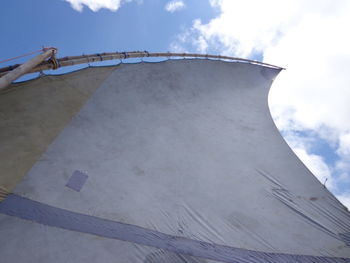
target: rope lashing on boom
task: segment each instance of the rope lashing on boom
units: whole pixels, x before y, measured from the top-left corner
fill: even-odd
[[[56,59],[56,54],[54,50],[52,53],[52,55],[48,61],[52,64],[52,69],[56,69],[60,67],[59,61]]]

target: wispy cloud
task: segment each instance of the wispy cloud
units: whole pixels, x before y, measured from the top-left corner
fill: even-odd
[[[108,9],[112,11],[117,11],[123,3],[130,2],[133,0],[65,0],[65,1],[70,3],[71,7],[77,11],[81,12],[85,6],[89,8],[93,11],[96,12],[104,8],[104,9]]]
[[[328,189],[334,192],[338,192],[337,184],[338,180],[333,177],[332,176],[333,169],[327,164],[322,156],[312,153],[312,146],[314,142],[315,144],[315,139],[308,137],[302,136],[295,132],[289,131],[288,133],[284,133],[284,137],[294,152],[303,162],[322,184],[326,185]]]
[[[322,182],[327,177],[327,186],[333,185],[333,189],[339,189],[344,182],[343,178],[350,178],[350,108],[349,104],[350,92],[349,86],[350,78],[348,71],[350,67],[350,35],[345,34],[350,26],[350,2],[346,0],[333,1],[329,0],[314,1],[294,0],[281,1],[277,0],[268,0],[264,1],[256,0],[239,1],[223,0],[210,0],[212,7],[218,10],[218,15],[207,23],[203,23],[200,19],[194,20],[193,25],[177,36],[174,46],[180,50],[182,46],[191,51],[206,53],[218,53],[236,56],[248,57],[263,56],[264,61],[288,68],[275,80],[269,96],[269,103],[272,114],[279,129],[288,133],[295,131],[312,132],[327,142],[339,160],[331,164],[327,164],[322,158],[311,151],[309,147],[292,146],[299,156]],[[343,200],[350,200],[350,194],[337,192]],[[301,140],[303,136],[296,136],[294,140]]]
[[[185,3],[181,0],[175,0],[168,2],[165,6],[165,10],[172,13],[176,11],[178,11],[185,8]]]

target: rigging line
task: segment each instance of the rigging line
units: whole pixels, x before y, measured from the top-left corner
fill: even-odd
[[[0,61],[0,63],[2,63],[13,60],[24,57],[37,53],[43,51],[43,49],[39,49],[41,50],[38,50],[31,52],[21,55],[11,58]]]

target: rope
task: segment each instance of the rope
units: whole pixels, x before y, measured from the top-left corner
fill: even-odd
[[[2,63],[13,60],[24,57],[29,56],[33,54],[38,53],[43,51],[43,49],[39,49],[41,50],[38,50],[31,52],[21,55],[11,58],[0,61],[0,63]]]

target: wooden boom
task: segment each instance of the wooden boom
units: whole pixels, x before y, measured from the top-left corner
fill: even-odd
[[[23,64],[19,65],[15,67],[7,67],[10,69],[6,71],[1,73],[0,78],[0,90],[4,89],[5,88],[10,84],[21,76],[31,72],[40,64],[41,65],[46,59],[50,57],[54,57],[55,54],[57,50],[54,48],[45,48],[42,53],[31,59]]]
[[[168,52],[162,53],[152,53],[145,51],[120,52],[108,53],[100,53],[87,55],[73,56],[69,56],[56,59],[53,55],[48,61],[44,59],[49,57],[53,50],[46,52],[21,65],[17,64],[9,67],[0,68],[0,80],[1,82],[5,75],[7,85],[19,77],[24,74],[44,71],[45,70],[49,70],[56,69],[62,67],[71,66],[79,64],[91,63],[96,62],[110,60],[119,60],[131,58],[158,57],[169,57],[200,58],[221,59],[247,63],[260,65],[272,68],[281,69],[285,69],[283,68],[254,60],[240,58],[228,56],[214,55],[205,54],[185,53],[172,53]],[[10,72],[14,71],[19,68],[23,68],[29,61],[31,67],[25,67],[26,70],[21,71],[23,74],[17,75],[15,79],[6,77]],[[35,63],[30,61],[35,59]],[[35,58],[40,56],[40,59]],[[6,79],[11,79],[10,82]],[[41,60],[38,64],[37,62],[40,60]],[[44,58],[43,62],[42,58]]]

